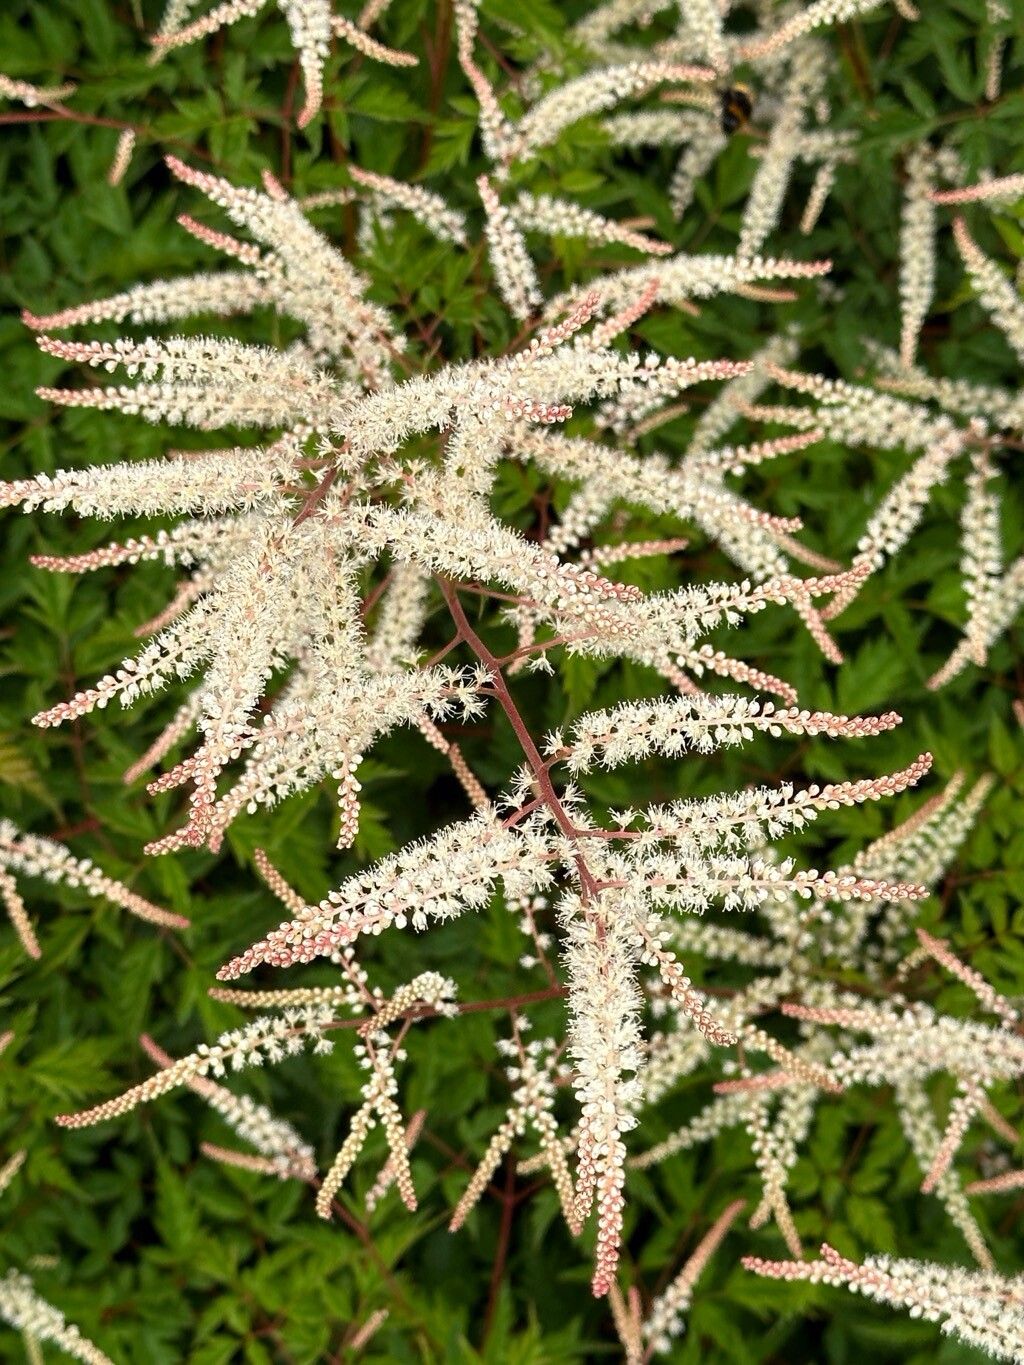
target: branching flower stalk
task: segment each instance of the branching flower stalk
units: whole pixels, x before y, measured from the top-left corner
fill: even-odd
[[[38,1295],[30,1279],[20,1272],[12,1269],[0,1281],[0,1317],[12,1326],[24,1332],[37,1342],[51,1342],[68,1355],[88,1365],[114,1365],[109,1357],[83,1335],[75,1325],[67,1322],[61,1312]]]
[[[275,249],[263,268],[290,308],[309,317],[322,353],[338,355],[345,378],[226,342],[48,344],[51,354],[141,374],[142,410],[152,417],[187,415],[201,427],[257,398],[262,422],[299,424],[262,453],[263,478],[244,449],[211,460],[173,457],[164,469],[110,471],[9,486],[10,501],[107,510],[148,500],[167,511],[209,507],[221,521],[185,523],[185,535],[112,552],[131,558],[208,552],[221,577],[160,634],[141,659],[38,718],[48,725],[150,688],[211,658],[199,692],[200,750],[151,784],[155,791],[193,783],[185,829],[152,845],[153,853],[203,840],[218,846],[224,825],[241,809],[332,771],[340,782],[342,842],[350,838],[357,816],[355,771],[371,735],[389,723],[497,703],[523,751],[525,770],[514,776],[505,820],[487,803],[470,818],[316,908],[292,903],[297,916],[226,967],[221,976],[233,978],[263,960],[277,965],[345,952],[360,934],[447,917],[486,900],[499,879],[513,898],[548,890],[561,863],[577,883],[560,901],[581,1122],[571,1220],[577,1225],[598,1208],[595,1293],[606,1294],[614,1278],[621,1232],[625,1153],[641,1061],[636,933],[666,976],[674,997],[717,1045],[734,1041],[658,943],[658,907],[697,912],[715,897],[748,909],[785,894],[892,901],[923,894],[914,884],[806,873],[740,856],[682,861],[594,828],[573,788],[555,789],[553,763],[580,770],[658,751],[672,755],[741,741],[756,731],[853,737],[881,733],[896,716],[864,720],[700,695],[583,719],[566,744],[553,737],[544,755],[515,702],[504,671],[512,659],[496,655],[470,623],[454,580],[487,595],[489,579],[570,651],[623,654],[666,669],[701,656],[696,641],[712,626],[787,600],[803,603],[846,587],[844,575],[812,580],[786,578],[649,596],[511,535],[490,516],[482,501],[507,428],[565,420],[570,410],[561,400],[642,390],[659,371],[609,349],[610,341],[655,301],[654,289],[586,335],[598,299],[588,294],[524,353],[389,386],[382,377],[398,348],[386,318],[362,304],[338,326],[294,272],[327,271],[361,289],[349,266],[304,226],[275,184],[258,195],[175,167]],[[77,1125],[119,1115],[175,1086],[298,1049],[332,1022],[327,1005],[310,1004],[224,1035],[211,1051],[190,1054],[122,1097],[62,1121]],[[383,1125],[400,1193],[415,1203],[392,1070],[401,1050],[380,1031],[392,1016],[382,1006],[361,1055],[370,1073],[361,1104],[317,1198],[323,1214],[374,1125]],[[391,584],[416,594],[393,618],[401,633],[364,643],[353,570],[369,551],[388,551],[415,573]],[[468,647],[473,666],[401,669],[424,619],[423,577],[435,579],[456,631],[443,652]],[[395,465],[395,454],[411,430],[447,425],[443,483],[431,465]],[[303,434],[315,420],[327,473],[296,498],[283,485],[304,455]],[[260,734],[246,718],[272,674],[289,655],[299,661]],[[407,510],[374,500],[370,473],[403,483]],[[248,778],[220,797],[217,778],[248,749]],[[752,1030],[745,1041],[798,1068],[803,1065],[762,1030]],[[138,408],[138,389],[100,390],[102,406]],[[550,643],[533,635],[516,654],[547,653]],[[892,789],[865,785],[857,800]]]
[[[337,794],[336,846],[357,845],[366,754],[398,726],[446,757],[468,808],[465,816],[352,873],[315,904],[290,887],[261,850],[252,861],[288,916],[229,958],[219,980],[320,961],[336,970],[331,985],[213,989],[219,1003],[262,1013],[175,1060],[147,1038],[158,1071],[139,1086],[57,1121],[72,1129],[119,1117],[181,1086],[199,1094],[253,1151],[203,1145],[213,1159],[312,1185],[321,1218],[339,1213],[341,1187],[379,1128],[387,1151],[366,1202],[372,1211],[392,1186],[408,1210],[418,1207],[410,1151],[427,1118],[403,1116],[399,1078],[417,1025],[480,1008],[510,1012],[513,1037],[500,1048],[512,1098],[450,1218],[459,1229],[501,1165],[549,1171],[570,1233],[594,1223],[593,1293],[607,1296],[629,1361],[671,1351],[698,1275],[742,1210],[733,1201],[645,1314],[637,1286],[620,1287],[628,1176],[738,1126],[747,1134],[760,1193],[748,1223],[786,1242],[794,1262],[747,1261],[762,1274],[841,1283],[938,1321],[998,1355],[1020,1359],[1016,1285],[999,1277],[966,1193],[1016,1189],[1019,1172],[962,1187],[956,1163],[978,1117],[1001,1124],[991,1096],[1024,1073],[1019,1008],[926,930],[906,960],[914,916],[965,838],[990,788],[986,778],[962,792],[962,776],[835,871],[798,866],[790,839],[830,812],[905,794],[930,773],[930,753],[881,776],[676,799],[689,765],[741,743],[887,737],[901,721],[892,709],[864,717],[805,707],[789,680],[726,652],[708,636],[768,609],[792,612],[832,664],[843,660],[829,625],[916,531],[934,488],[964,467],[963,562],[969,617],[963,640],[932,685],[982,663],[1024,601],[1024,568],[1003,563],[994,454],[1001,434],[1022,429],[1019,398],[912,369],[935,291],[935,253],[944,207],[1004,202],[1021,188],[1016,174],[970,185],[952,148],[908,148],[900,256],[900,345],[873,386],[803,372],[797,332],[774,334],[752,359],[696,359],[635,341],[660,309],[691,312],[725,292],[774,305],[829,286],[830,260],[771,254],[794,182],[810,167],[799,231],[811,234],[858,143],[832,116],[825,28],[877,9],[877,0],[829,0],[780,10],[757,4],[740,32],[727,6],[609,0],[574,26],[575,68],[541,60],[508,84],[487,75],[477,4],[454,0],[455,55],[476,101],[482,157],[462,198],[348,162],[342,185],[296,200],[269,170],[255,189],[169,156],[166,167],[232,230],[183,214],[178,223],[228,265],[25,320],[53,370],[84,367],[86,382],[39,389],[57,407],[115,412],[198,431],[258,432],[242,443],[14,479],[0,485],[0,505],[98,518],[159,517],[168,525],[74,555],[35,555],[37,569],[65,574],[155,563],[178,570],[178,583],[121,666],[34,717],[45,729],[185,683],[190,691],[124,778],[183,796],[181,821],[146,850],[221,849],[233,822],[330,781]],[[824,1247],[821,1263],[805,1263],[791,1174],[820,1107],[854,1085],[890,1087],[927,1196],[937,1198],[983,1270],[979,1275],[873,1258],[860,1267]],[[552,192],[544,161],[564,133],[591,119],[615,147],[680,147],[668,198],[676,217],[691,213],[695,186],[727,144],[718,88],[743,67],[759,82],[753,176],[731,252],[680,251],[633,218],[614,218]],[[849,567],[800,542],[801,521],[753,506],[726,481],[788,457],[812,458],[820,441],[910,454],[912,464],[871,511]],[[497,904],[516,916],[540,989],[456,1005],[457,982],[427,969],[388,991],[369,982],[365,939],[433,927]],[[407,217],[478,281],[505,330],[450,352],[443,316],[426,325],[374,300],[375,245]],[[218,1082],[228,1073],[330,1048],[348,1030],[363,1077],[324,1177],[299,1129]],[[334,13],[328,0],[279,0],[303,74],[302,128],[319,115],[332,40],[375,62],[405,68],[418,60],[367,33],[388,7],[372,0],[356,19]],[[40,951],[12,874],[37,873],[83,886],[166,928],[183,924],[61,849],[0,827],[0,892],[27,953]],[[632,666],[626,701],[583,709],[547,735],[532,726],[518,678],[578,658]],[[1019,360],[1024,354],[1024,307],[1002,269],[957,216],[952,238],[972,288]],[[596,797],[599,773],[658,757],[685,774],[664,799],[614,811]],[[229,0],[195,16],[193,0],[171,0],[154,41],[158,56],[257,14],[265,0]],[[646,1108],[710,1063],[706,1107],[654,1148],[629,1152]],[[568,490],[567,503],[524,534],[497,513],[502,474],[513,467]],[[198,314],[226,321],[271,306],[285,322],[281,346],[217,336],[147,334]],[[925,961],[952,972],[996,1025],[944,1016],[907,985]],[[15,1273],[0,1312],[36,1335],[78,1341]],[[497,780],[453,728],[465,721],[512,733],[518,756]],[[701,583],[679,557],[696,537],[715,542],[740,573],[734,582]],[[566,1036],[527,1041],[527,1008],[565,998]],[[705,403],[681,459],[652,446],[695,396]],[[342,250],[308,215],[343,203],[355,217],[354,248]],[[646,593],[630,581],[632,561],[673,556],[672,587]],[[71,341],[54,333],[109,322],[145,329],[145,335]],[[64,95],[0,77],[0,94],[49,105]],[[584,270],[558,257],[564,240],[597,248]],[[630,508],[673,525],[630,539]],[[928,1086],[956,1085],[940,1128]],[[109,180],[123,178],[134,140],[120,137]],[[646,47],[619,35],[664,19]],[[762,401],[773,384],[788,391],[785,404]]]
[[[774,1278],[844,1286],[875,1301],[906,1309],[912,1316],[941,1324],[942,1330],[1000,1360],[1020,1361],[1024,1338],[1019,1277],[1005,1277],[916,1261],[874,1256],[857,1265],[827,1244],[823,1244],[817,1262],[771,1262],[752,1256],[743,1258],[745,1266],[754,1272]]]
[[[159,907],[103,873],[91,861],[74,858],[61,844],[43,837],[22,832],[10,821],[3,819],[0,823],[0,896],[23,947],[30,957],[38,959],[42,951],[18,887],[14,874],[42,878],[51,883],[62,883],[74,888],[81,887],[91,895],[105,900],[152,924],[167,928],[188,928],[190,923],[186,917]]]

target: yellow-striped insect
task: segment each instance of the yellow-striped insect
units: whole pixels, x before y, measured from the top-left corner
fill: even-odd
[[[720,92],[721,123],[722,131],[730,135],[746,127],[750,120],[753,110],[753,94],[747,86],[738,84],[728,87]]]

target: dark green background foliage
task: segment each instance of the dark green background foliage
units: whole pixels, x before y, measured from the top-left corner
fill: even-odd
[[[30,964],[9,928],[0,931],[3,1022],[18,1038],[0,1062],[0,1154],[27,1145],[29,1161],[4,1198],[0,1262],[30,1269],[41,1290],[119,1362],[341,1360],[345,1333],[383,1306],[391,1316],[366,1353],[367,1360],[547,1362],[617,1358],[606,1308],[589,1297],[589,1247],[570,1243],[548,1184],[519,1178],[512,1235],[504,1247],[499,1199],[486,1198],[458,1238],[447,1235],[446,1216],[503,1112],[508,1092],[493,1049],[509,1022],[501,1010],[419,1026],[401,1076],[403,1108],[430,1110],[413,1162],[421,1210],[410,1217],[392,1194],[369,1220],[361,1203],[384,1151],[375,1138],[342,1197],[368,1234],[317,1221],[308,1189],[222,1168],[200,1156],[199,1141],[229,1138],[220,1120],[188,1093],[80,1134],[55,1129],[53,1114],[103,1097],[151,1073],[136,1040],[143,1029],[177,1053],[237,1022],[238,1012],[207,1000],[216,967],[281,917],[250,869],[253,848],[261,845],[307,897],[317,898],[349,871],[464,810],[462,796],[439,756],[406,732],[381,745],[364,766],[365,801],[356,849],[337,856],[332,794],[319,792],[238,823],[223,851],[145,860],[140,845],[180,822],[178,794],[151,799],[120,776],[172,712],[176,698],[162,695],[55,731],[33,731],[26,718],[118,663],[133,647],[132,628],[167,600],[171,575],[156,565],[71,578],[29,569],[30,552],[83,550],[109,539],[111,527],[64,517],[7,515],[4,524],[0,658],[0,798],[7,813],[194,919],[187,933],[163,933],[72,891],[23,883],[45,954]],[[109,414],[52,410],[32,394],[67,368],[39,354],[17,310],[43,312],[211,263],[214,257],[174,224],[180,211],[217,221],[197,195],[171,183],[161,158],[168,150],[250,185],[268,166],[298,195],[346,184],[346,161],[429,184],[475,215],[479,157],[472,101],[455,59],[446,0],[396,0],[380,35],[427,58],[410,74],[336,54],[328,65],[326,112],[303,134],[293,127],[299,82],[284,23],[274,10],[151,68],[144,39],[160,11],[106,0],[6,0],[0,19],[2,69],[39,84],[74,79],[73,120],[8,105],[0,115],[3,476],[158,453],[203,439]],[[1010,703],[1024,691],[1019,629],[936,698],[923,683],[956,642],[965,607],[956,548],[963,470],[955,469],[910,545],[837,623],[846,665],[829,667],[787,610],[761,613],[731,648],[797,684],[803,704],[848,711],[897,706],[907,723],[891,737],[860,743],[764,741],[706,762],[654,763],[587,780],[589,796],[610,806],[734,788],[770,778],[837,779],[896,769],[927,747],[937,760],[926,795],[957,770],[998,773],[996,792],[951,874],[920,914],[1006,993],[1024,993],[1022,743]],[[852,377],[863,362],[862,337],[897,340],[897,235],[903,154],[920,137],[953,139],[974,172],[1024,169],[1024,42],[1011,43],[1002,98],[984,103],[984,0],[931,4],[912,27],[888,10],[833,33],[837,120],[861,133],[858,163],[840,169],[836,193],[810,243],[795,229],[809,174],[801,170],[772,251],[834,259],[834,299],[802,285],[794,305],[716,298],[696,317],[658,311],[637,330],[670,354],[741,358],[792,319],[807,339],[802,365]],[[784,1255],[777,1233],[734,1232],[702,1281],[675,1361],[971,1361],[978,1357],[922,1325],[829,1290],[762,1283],[737,1267],[738,1249]],[[920,1186],[885,1089],[853,1092],[823,1104],[792,1184],[797,1225],[808,1247],[824,1237],[854,1257],[879,1250],[966,1263],[966,1249]],[[650,213],[668,238],[687,250],[731,251],[754,164],[745,137],[733,139],[680,226],[672,223],[664,196],[671,154],[612,154],[594,125],[578,125],[524,172],[524,182],[621,217]],[[481,250],[450,251],[402,216],[368,261],[377,298],[396,308],[419,355],[432,343],[454,359],[505,346],[516,332],[490,285]],[[646,1294],[660,1289],[728,1199],[757,1194],[747,1136],[735,1133],[629,1180],[628,1247]],[[754,472],[746,490],[761,507],[805,518],[807,543],[848,559],[869,511],[907,458],[822,445]],[[465,1001],[535,990],[511,916],[499,905],[425,936],[394,933],[363,950],[372,977],[388,988],[430,965],[455,976]],[[289,1115],[329,1162],[358,1092],[359,1076],[345,1042],[327,1060],[301,1058],[234,1082]],[[973,300],[944,231],[936,306],[922,348],[933,372],[1013,384],[1011,355]],[[567,660],[559,680],[521,679],[524,710],[538,730],[599,704],[657,691],[658,679],[634,667]],[[546,0],[484,0],[484,30],[512,69],[560,38],[577,7]],[[801,857],[822,867],[849,857],[923,797],[829,815],[801,845]],[[498,511],[533,534],[567,494],[512,466],[500,476]],[[647,588],[735,573],[697,534],[682,556],[625,566]],[[498,785],[517,761],[512,734],[492,715],[465,738],[466,755],[484,780]],[[976,1202],[1001,1269],[1021,1269],[1020,1198]],[[983,247],[1008,262],[1024,255],[1020,212],[980,209],[969,217]],[[634,1141],[649,1146],[708,1099],[710,1077],[697,1075],[647,1119]],[[545,267],[554,286],[631,256],[563,242]],[[137,126],[139,146],[121,187],[104,183],[120,125]],[[970,1010],[968,993],[935,970],[922,976],[921,991],[947,1009]],[[230,331],[266,341],[287,338],[287,325],[263,315]],[[1021,488],[1007,497],[1007,550],[1021,552]],[[644,444],[681,451],[693,419],[683,417]],[[327,233],[352,245],[353,220],[337,208],[316,217]],[[626,509],[630,538],[679,532]],[[537,1033],[562,1031],[560,1003],[532,1010]],[[1024,1095],[1007,1091],[996,1102],[1018,1127],[1024,1120]],[[328,982],[323,965],[265,983]],[[976,1125],[959,1160],[970,1168],[986,1138]],[[17,1336],[1,1332],[0,1356],[19,1359]]]

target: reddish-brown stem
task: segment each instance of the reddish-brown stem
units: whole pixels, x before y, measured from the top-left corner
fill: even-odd
[[[505,998],[469,1002],[456,1006],[454,1012],[459,1015],[503,1009],[512,1009],[561,997],[567,993],[567,988],[559,984],[545,988]],[[330,1031],[365,1028],[367,1021],[362,1018],[329,1021],[323,1027],[323,1031]],[[400,1017],[404,1023],[438,1016],[438,1011],[432,1007],[424,1005],[414,1007]]]
[[[488,597],[518,605],[532,607],[537,605],[532,599],[517,595],[507,593],[473,584],[459,584],[460,590],[480,596]]]
[[[336,479],[339,472],[337,467],[331,467],[314,489],[309,493],[305,503],[293,520],[293,526],[297,527],[311,515],[319,504],[326,496]]]
[[[367,594],[362,603],[360,609],[361,618],[365,621],[393,579],[393,571],[389,571],[382,580]]]
[[[577,639],[582,637],[557,636],[547,640],[533,642],[517,649],[501,659],[502,666],[506,666],[535,653],[541,653],[553,648],[567,644],[573,639]]]
[[[502,822],[505,828],[511,828],[525,818],[544,803],[539,796],[525,805],[521,806]]]
[[[62,105],[56,104],[48,108],[0,113],[0,127],[21,124],[61,121],[69,121],[90,126],[133,132],[142,139],[155,140],[157,136],[149,126],[97,115],[93,115],[69,109]],[[186,148],[191,156],[218,165],[209,153],[180,137],[160,134],[160,140],[168,144]]]
[[[481,1340],[482,1347],[486,1342],[491,1328],[504,1274],[510,1244],[512,1221],[516,1203],[515,1188],[515,1160],[508,1156],[506,1167],[506,1179],[497,1247],[493,1264],[487,1304],[485,1312]]]
[[[462,642],[462,636],[458,634],[434,654],[422,667],[428,668],[438,663],[443,659]]]
[[[145,135],[148,131],[141,126],[124,121],[95,115],[90,115],[66,109],[58,104],[46,110],[17,111],[0,115],[0,127],[15,124],[66,120],[88,125],[123,130],[131,130]]]
[[[438,582],[452,615],[461,638],[473,651],[491,674],[491,690],[514,731],[533,774],[539,794],[564,835],[574,844],[578,843],[574,824],[560,801],[551,779],[549,769],[535,743],[512,696],[501,670],[501,662],[474,631],[459,600],[454,587],[448,580],[439,577]],[[597,896],[597,884],[581,851],[577,850],[575,859],[583,900],[588,902]]]
[[[425,46],[428,56],[430,75],[429,118],[424,121],[420,145],[418,171],[423,172],[429,159],[437,116],[443,97],[445,76],[450,57],[453,13],[452,6],[447,0],[442,0],[436,7],[435,30],[433,41],[426,37]]]
[[[299,63],[294,61],[289,72],[281,115],[281,166],[280,179],[282,184],[289,188],[291,181],[291,130],[294,102],[300,74]]]

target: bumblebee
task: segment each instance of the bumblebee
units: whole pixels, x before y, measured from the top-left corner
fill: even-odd
[[[753,110],[753,96],[748,86],[738,84],[719,91],[722,130],[727,136],[745,128],[749,123]]]

